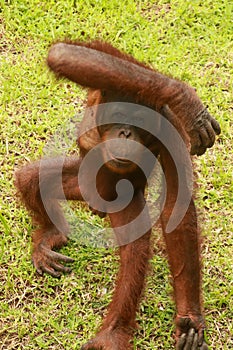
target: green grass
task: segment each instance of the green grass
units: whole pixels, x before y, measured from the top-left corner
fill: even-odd
[[[37,277],[30,260],[30,234],[32,227],[29,215],[16,199],[13,178],[14,169],[29,161],[40,157],[45,143],[61,124],[80,111],[86,96],[85,91],[67,81],[56,81],[48,71],[45,61],[49,45],[55,40],[64,38],[81,39],[102,39],[167,73],[188,82],[196,88],[200,96],[221,124],[222,133],[214,147],[203,156],[195,160],[199,186],[197,198],[200,214],[200,224],[205,238],[203,242],[203,292],[210,349],[233,349],[233,293],[232,276],[233,206],[232,115],[233,75],[232,20],[233,16],[232,5],[229,0],[186,1],[182,0],[163,1],[95,0],[77,1],[1,0],[0,40],[1,90],[1,153],[0,157],[1,175],[0,229],[1,233],[0,270],[0,349],[76,349],[94,334],[100,324],[102,315],[111,298],[117,266],[117,258],[113,251],[82,246],[74,240],[62,251],[75,259],[72,273],[57,280],[47,276]],[[166,260],[160,249],[155,245],[155,255],[152,260],[152,269],[138,317],[139,326],[135,341],[135,349],[172,349],[172,339],[174,310]],[[103,221],[94,217],[81,208],[77,211],[83,232],[102,225]]]

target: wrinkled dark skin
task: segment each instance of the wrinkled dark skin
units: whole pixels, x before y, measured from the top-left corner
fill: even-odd
[[[189,317],[180,317],[182,318],[177,317],[176,321],[177,331],[176,330],[178,340],[176,345],[176,349],[179,350],[184,350],[189,349],[194,350],[198,349],[203,350],[208,350],[208,347],[204,339],[204,322],[202,317],[195,319],[191,320]]]
[[[189,152],[193,155],[198,154],[196,155],[201,155],[205,153],[206,149],[212,147],[214,144],[216,136],[220,134],[221,130],[218,122],[208,113],[207,109],[204,109],[202,113],[199,114],[192,125],[192,128],[188,129],[187,131],[190,137],[192,146],[191,148],[191,152]]]
[[[53,277],[60,277],[62,273],[66,273],[71,271],[71,268],[65,266],[61,263],[71,263],[75,261],[71,258],[54,251],[47,247],[42,244],[33,252],[32,259],[33,263],[38,273],[41,275],[45,272],[45,273],[49,274]]]

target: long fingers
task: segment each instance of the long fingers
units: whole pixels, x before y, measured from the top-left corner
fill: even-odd
[[[39,274],[42,275],[44,272],[52,276],[57,278],[61,276],[62,273],[66,273],[71,271],[72,270],[68,267],[67,267],[60,263],[60,262],[69,263],[75,261],[71,258],[56,252],[43,245],[40,245],[34,250],[32,258],[34,266]]]

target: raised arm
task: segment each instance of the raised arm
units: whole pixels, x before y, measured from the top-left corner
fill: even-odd
[[[99,90],[103,93],[107,92],[110,101],[115,96],[124,97],[124,100],[145,105],[159,111],[162,106],[166,104],[181,121],[190,138],[191,146],[191,154],[196,154],[201,155],[210,147],[214,144],[215,139],[215,135],[220,133],[220,127],[218,123],[209,113],[207,109],[203,104],[193,88],[183,82],[160,73],[136,61],[133,57],[124,54],[108,44],[99,42],[91,43],[57,43],[52,46],[49,52],[47,61],[50,68],[59,76],[65,77],[83,86]]]

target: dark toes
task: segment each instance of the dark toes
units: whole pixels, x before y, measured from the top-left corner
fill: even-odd
[[[198,334],[195,330],[194,328],[191,328],[187,334],[185,333],[182,334],[179,339],[177,343],[176,349],[179,350],[208,350],[208,347],[204,340],[203,342],[203,337],[200,338]]]
[[[43,266],[42,268],[44,272],[45,272],[53,277],[58,278],[60,278],[61,274],[61,273],[48,266]]]
[[[71,258],[56,252],[46,247],[44,247],[43,250],[45,255],[49,258],[57,261],[61,261],[69,263],[70,262],[74,262],[74,259]]]
[[[32,257],[33,262],[38,274],[42,275],[44,272],[47,273],[53,277],[59,278],[61,275],[61,273],[66,273],[71,271],[72,270],[68,267],[64,266],[59,261],[63,262],[68,263],[75,261],[73,259],[56,252],[48,248],[43,245],[40,245],[33,253],[33,259]]]
[[[50,264],[51,266],[54,270],[59,271],[65,273],[71,272],[71,268],[64,266],[61,264],[57,262],[53,261],[52,260]]]
[[[198,333],[195,333],[193,339],[192,345],[191,349],[194,350],[198,349]]]
[[[191,328],[186,336],[186,340],[184,348],[184,350],[192,350],[197,348],[193,348],[193,344],[195,333],[195,331],[192,327],[192,330]]]
[[[184,332],[180,337],[177,343],[177,347],[176,345],[177,350],[182,350],[185,344],[186,340],[186,335]]]

